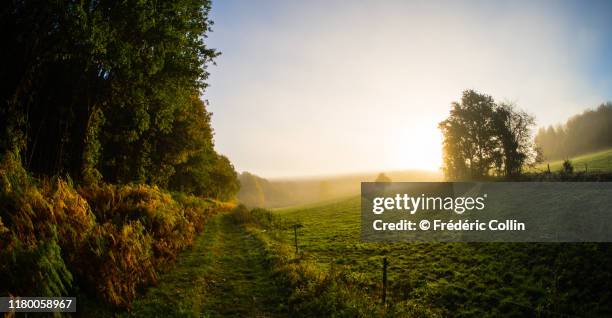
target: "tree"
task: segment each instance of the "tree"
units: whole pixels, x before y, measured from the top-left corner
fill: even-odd
[[[260,182],[260,178],[252,174],[247,172],[243,172],[239,177],[240,183],[240,191],[238,194],[238,200],[247,206],[252,207],[263,207],[266,202],[264,191],[261,183]]]
[[[236,175],[228,161],[214,151],[209,114],[200,99],[205,90],[208,76],[207,67],[219,53],[207,47],[205,41],[212,23],[209,19],[210,1],[188,0],[166,1],[53,1],[41,3],[29,0],[5,1],[0,8],[0,32],[6,42],[0,54],[5,63],[0,78],[3,84],[0,88],[0,154],[10,152],[19,157],[24,167],[36,175],[68,174],[72,179],[87,183],[103,181],[117,183],[145,183],[174,188],[188,188],[195,193],[222,193],[216,186],[223,184],[234,190],[236,181],[212,181],[214,175],[224,178]]]
[[[222,155],[217,155],[213,163],[208,170],[208,178],[209,182],[206,190],[201,192],[204,196],[216,198],[220,200],[227,201],[233,198],[240,188],[240,184],[237,178],[237,173],[228,158]]]
[[[380,172],[375,180],[375,182],[383,182],[388,183],[393,181],[386,175],[387,174]]]
[[[512,104],[496,104],[491,96],[479,93],[473,90],[465,90],[460,102],[453,102],[449,117],[438,125],[444,135],[443,146],[443,156],[444,164],[443,169],[447,178],[455,180],[468,179],[480,179],[495,173],[499,175],[512,176],[520,174],[523,166],[529,158],[536,157],[531,140],[531,129],[534,124],[533,117],[524,112],[517,110]]]
[[[463,179],[480,178],[487,175],[495,160],[498,160],[495,150],[498,145],[497,141],[492,138],[496,133],[493,121],[493,114],[495,105],[491,96],[478,93],[472,90],[463,91],[461,102],[453,102],[451,107],[450,116],[438,125],[444,136],[443,146],[444,162],[443,170],[449,179]]]
[[[499,104],[493,111],[496,134],[494,138],[498,139],[501,145],[501,149],[498,149],[496,156],[502,158],[496,162],[496,171],[501,174],[508,176],[520,175],[523,167],[528,159],[536,160],[537,152],[531,140],[531,129],[535,124],[535,119],[524,111],[517,110],[513,104]]]
[[[573,173],[574,169],[572,162],[569,160],[567,159],[563,161],[561,172],[562,173],[570,175]]]
[[[560,159],[605,149],[612,147],[612,102],[607,102],[592,110],[587,110],[582,113],[572,117],[563,125],[551,126],[539,129],[534,141],[543,151],[544,159],[549,160]]]

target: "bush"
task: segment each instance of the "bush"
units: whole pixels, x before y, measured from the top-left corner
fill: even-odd
[[[79,193],[89,201],[96,219],[103,225],[97,226],[91,241],[88,257],[92,262],[84,267],[93,269],[82,273],[89,284],[97,286],[96,293],[107,302],[117,306],[129,306],[135,295],[137,287],[156,282],[156,271],[176,259],[179,252],[187,246],[191,245],[197,232],[202,230],[205,223],[217,210],[211,202],[191,196],[180,196],[180,201],[175,200],[172,196],[156,187],[141,185],[113,185],[103,184],[79,189]],[[103,272],[100,278],[98,272]]]
[[[81,194],[89,201],[99,222],[103,223],[109,222],[117,226],[134,222],[141,223],[147,233],[151,236],[153,249],[156,263],[163,263],[174,260],[179,250],[192,243],[195,233],[195,225],[185,216],[184,209],[168,194],[155,187],[140,185],[126,185],[122,186],[110,185],[103,185],[80,189]]]
[[[67,295],[72,283],[72,276],[67,268],[61,253],[60,243],[70,241],[67,232],[73,230],[69,224],[58,234],[57,220],[67,217],[64,210],[53,211],[53,205],[48,202],[30,177],[15,158],[7,155],[0,163],[0,294],[50,296],[56,296]]]
[[[202,230],[206,221],[217,211],[230,206],[188,195],[176,195],[177,199],[156,187],[141,185],[120,185],[96,184],[75,189],[70,181],[57,178],[38,181],[31,177],[14,157],[8,155],[0,163],[0,295],[18,295],[59,296],[73,294],[76,287],[94,294],[106,302],[115,306],[128,307],[134,298],[139,287],[155,282],[157,270],[176,259],[179,251],[192,243],[196,233]]]
[[[573,165],[570,160],[567,159],[563,161],[562,168],[562,173],[570,175],[573,173],[574,169]]]
[[[90,239],[90,247],[84,252],[85,264],[77,269],[77,270],[89,287],[95,287],[94,292],[106,302],[116,306],[128,306],[134,298],[138,287],[145,284],[155,282],[156,278],[152,248],[152,237],[146,233],[144,228],[140,222],[135,221],[118,226],[108,222],[95,227]]]
[[[251,210],[244,205],[240,204],[232,210],[231,216],[233,221],[237,224],[250,225],[267,228],[268,229],[287,229],[292,225],[284,221],[278,216],[265,209],[259,208],[255,208]]]

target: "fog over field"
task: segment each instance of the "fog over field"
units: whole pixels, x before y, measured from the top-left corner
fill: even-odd
[[[242,187],[238,194],[238,200],[245,205],[252,207],[282,207],[336,199],[349,196],[357,196],[360,192],[361,182],[375,182],[381,173],[371,173],[336,175],[312,177],[266,179],[243,171],[239,178]],[[442,172],[422,171],[415,170],[413,171],[393,171],[383,173],[392,181],[442,181]]]

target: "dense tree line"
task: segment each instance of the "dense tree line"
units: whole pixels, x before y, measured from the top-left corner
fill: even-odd
[[[237,176],[229,160],[215,152],[209,114],[200,98],[206,87],[207,67],[219,53],[205,45],[205,40],[212,23],[209,19],[210,1],[189,0],[169,1],[43,1],[4,1],[0,14],[0,31],[5,42],[0,53],[2,60],[0,96],[0,154],[16,154],[26,169],[36,175],[68,175],[84,184],[105,181],[115,183],[145,183],[223,199],[230,197],[237,191]]]
[[[460,102],[453,102],[449,117],[440,123],[439,127],[443,134],[443,169],[447,178],[455,180],[481,179],[492,175],[510,177],[520,175],[525,164],[531,160],[535,160],[536,152],[531,139],[531,130],[535,123],[534,118],[528,114],[517,109],[514,105],[505,103],[496,103],[491,96],[471,90],[465,90]]]
[[[543,151],[544,158],[548,160],[563,159],[582,154],[605,149],[612,147],[612,102],[608,102],[593,110],[588,110],[578,115],[571,117],[565,124],[556,126],[551,126],[544,128],[540,128],[535,138],[535,142]]]

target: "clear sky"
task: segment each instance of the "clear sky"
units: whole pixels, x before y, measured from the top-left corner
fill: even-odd
[[[217,149],[229,157],[238,171],[249,171],[265,177],[286,177],[389,170],[422,169],[437,170],[441,163],[441,137],[436,125],[447,116],[451,101],[459,100],[462,90],[470,88],[492,95],[496,100],[513,102],[536,117],[539,126],[562,122],[572,115],[612,98],[612,1],[468,1],[282,1],[218,0],[213,2],[212,17],[215,22],[207,44],[223,52],[210,69],[209,87],[204,97],[209,100]]]

